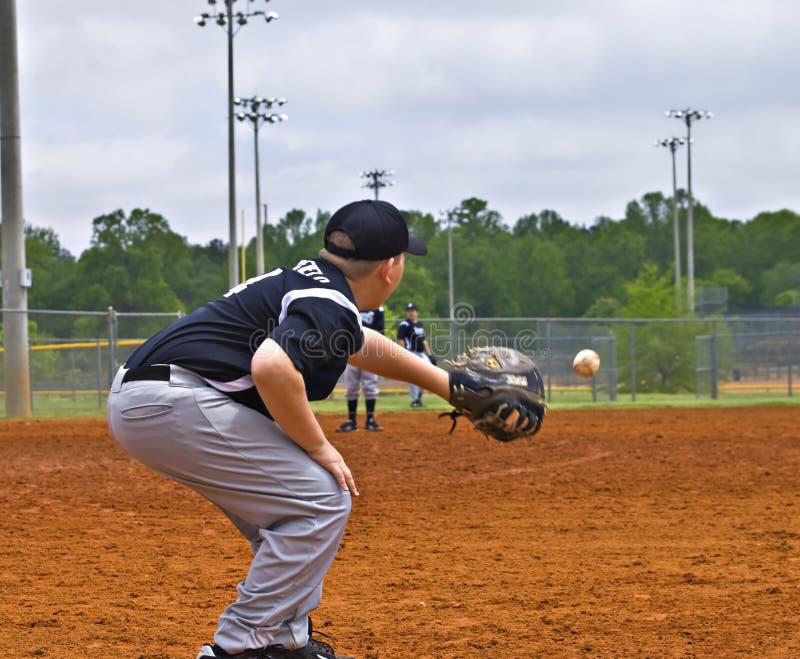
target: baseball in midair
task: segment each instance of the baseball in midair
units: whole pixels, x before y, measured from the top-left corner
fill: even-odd
[[[582,349],[575,356],[572,367],[576,374],[582,377],[591,377],[595,375],[600,366],[600,360],[599,356],[594,350],[588,349]]]

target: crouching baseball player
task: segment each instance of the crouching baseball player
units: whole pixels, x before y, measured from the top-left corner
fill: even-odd
[[[327,398],[348,362],[362,369],[422,387],[454,404],[453,421],[464,415],[481,431],[504,442],[536,433],[544,413],[540,375],[531,362],[511,352],[492,351],[464,356],[448,374],[371,329],[362,328],[360,312],[381,306],[401,281],[407,253],[425,255],[425,245],[410,237],[403,214],[385,201],[358,201],[341,208],[329,220],[320,257],[256,276],[163,329],[138,348],[115,376],[108,399],[108,421],[115,440],[134,457],[159,472],[192,488],[218,506],[249,542],[254,556],[234,602],[221,612],[213,642],[202,645],[196,659],[231,657],[242,659],[338,659],[331,646],[315,637],[308,614],[320,604],[323,579],[340,544],[357,486],[346,461],[325,436],[307,401]]]

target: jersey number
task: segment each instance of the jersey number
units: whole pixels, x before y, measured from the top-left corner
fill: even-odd
[[[246,281],[230,289],[223,297],[229,297],[240,292],[250,285],[266,278],[276,276],[282,272],[282,268],[276,268],[271,271],[258,276],[247,279]]]

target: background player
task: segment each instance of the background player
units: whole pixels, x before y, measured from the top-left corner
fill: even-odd
[[[332,647],[311,637],[309,614],[321,601],[323,578],[332,563],[343,534],[357,485],[343,457],[327,439],[307,401],[328,398],[349,361],[362,369],[421,386],[449,401],[449,373],[417,359],[380,334],[361,326],[360,311],[378,308],[396,288],[403,275],[406,253],[425,254],[425,245],[409,236],[404,216],[388,202],[367,200],[346,205],[329,218],[320,258],[301,261],[293,268],[278,268],[251,279],[165,328],[138,348],[114,378],[108,400],[108,422],[116,441],[139,461],[192,488],[221,508],[251,545],[254,557],[235,601],[221,613],[213,644],[204,644],[196,658],[235,657],[239,659],[337,659]]]
[[[399,324],[397,332],[397,343],[401,345],[421,359],[435,365],[437,360],[432,353],[425,337],[425,331],[423,325],[418,319],[418,308],[413,302],[409,302],[406,307],[406,319]],[[423,389],[413,383],[409,385],[410,407],[421,407]]]
[[[352,364],[348,364],[345,371],[345,377],[346,397],[348,409],[348,420],[337,428],[337,432],[352,432],[358,429],[356,418],[359,393],[360,388],[363,392],[366,408],[366,415],[365,430],[370,431],[383,431],[382,427],[378,425],[374,417],[376,402],[379,392],[378,384],[379,376],[374,373],[364,370]],[[383,306],[376,309],[361,312],[362,326],[369,328],[383,335],[385,328],[385,315]]]

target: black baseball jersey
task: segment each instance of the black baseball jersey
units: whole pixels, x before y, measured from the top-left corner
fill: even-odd
[[[406,319],[401,322],[398,327],[397,336],[397,340],[403,340],[406,348],[412,352],[418,353],[425,352],[423,342],[425,339],[425,330],[420,322],[416,322]]]
[[[340,270],[323,259],[301,260],[293,269],[279,268],[250,279],[170,325],[152,337],[135,351],[125,365],[129,368],[157,364],[174,364],[190,370],[204,378],[212,386],[239,402],[270,416],[254,385],[251,373],[251,359],[258,346],[268,337],[279,343],[303,377],[308,400],[320,400],[329,396],[346,366],[348,357],[359,350],[363,343],[361,318],[348,283]]]
[[[362,311],[360,315],[361,315],[362,326],[367,327],[382,334],[385,332],[385,315],[383,305],[377,309],[368,311]]]

